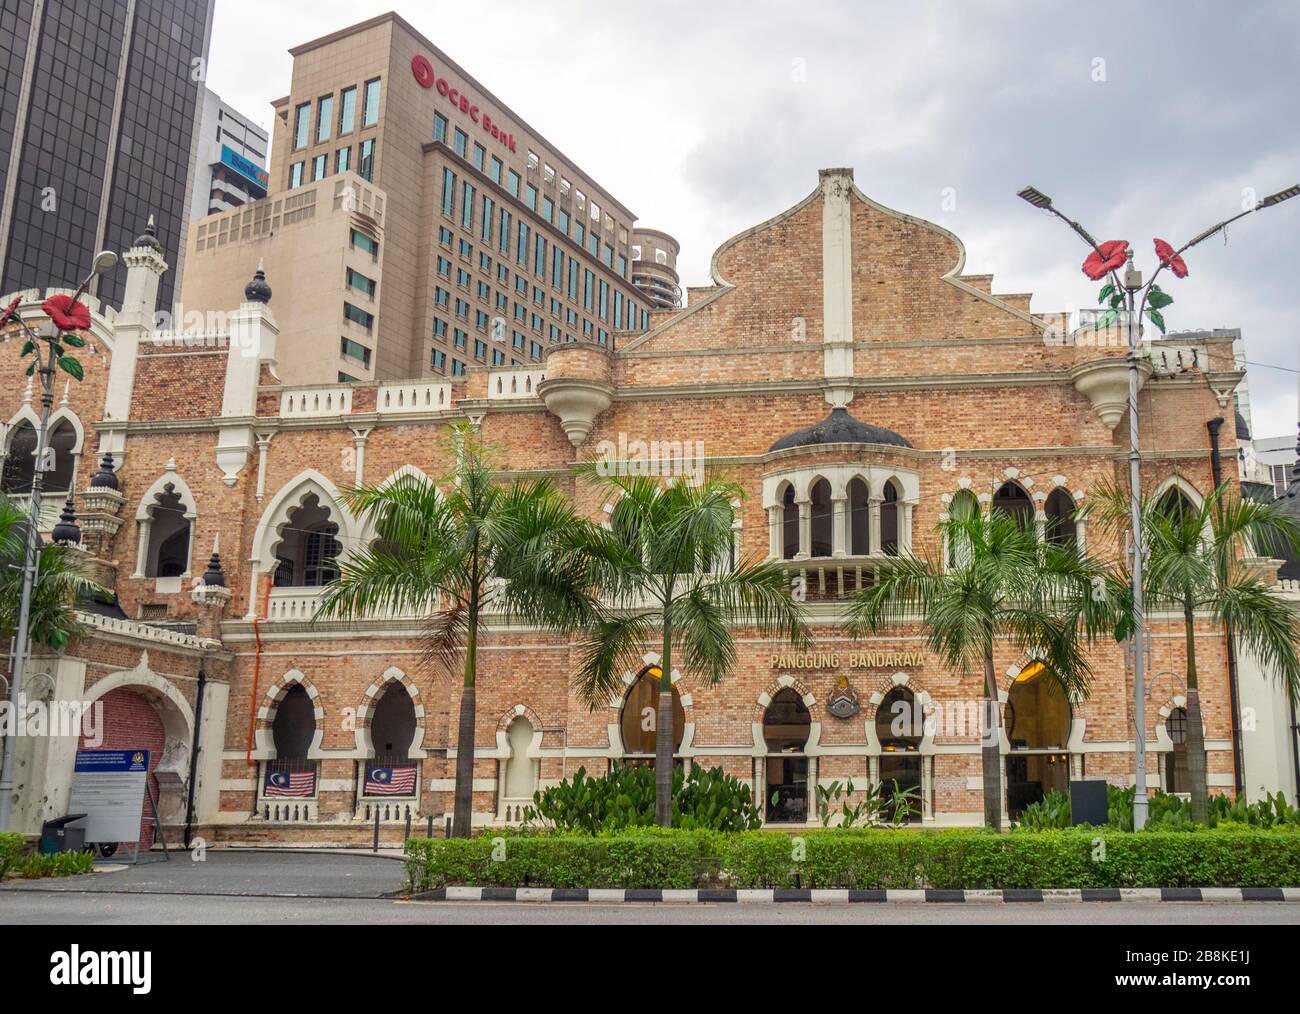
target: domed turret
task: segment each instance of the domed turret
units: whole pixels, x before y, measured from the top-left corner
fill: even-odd
[[[152,249],[161,255],[163,247],[157,237],[154,217],[151,213],[144,231],[132,244],[133,248],[145,248]]]
[[[244,292],[246,301],[267,304],[272,300],[272,290],[266,280],[266,276],[262,262],[260,262],[253,278],[246,286]]]

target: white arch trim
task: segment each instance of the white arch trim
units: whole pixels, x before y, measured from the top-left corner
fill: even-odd
[[[319,693],[299,669],[291,669],[284,674],[267,689],[256,715],[259,722],[269,719],[263,727],[260,723],[254,730],[255,746],[251,756],[256,760],[273,760],[276,754],[273,735],[273,717],[290,685],[296,683],[302,685],[313,705],[314,727],[313,737],[308,750],[308,759],[319,759],[325,756],[321,748],[324,731],[323,727],[324,711],[319,700]]]
[[[190,487],[176,471],[173,463],[169,462],[168,467],[160,477],[154,481],[139,502],[135,516],[136,521],[153,520],[149,510],[154,505],[157,497],[166,493],[168,486],[172,487],[172,491],[179,495],[181,504],[186,507],[185,517],[192,521],[197,518],[196,502]]]
[[[378,680],[365,690],[366,699],[357,710],[356,718],[371,717],[376,706],[383,694],[389,692],[389,684],[395,682],[401,686],[411,700],[416,720],[413,737],[407,751],[408,758],[423,759],[427,756],[427,751],[423,749],[425,709],[419,698],[418,688],[408,682],[405,672],[396,666],[391,666],[381,674]],[[354,730],[356,749],[354,757],[361,759],[375,757],[375,752],[371,730],[371,722],[367,721],[364,726],[358,721]]]
[[[310,494],[315,494],[323,506],[328,508],[339,529],[337,537],[343,547],[341,556],[346,557],[357,534],[358,525],[355,518],[342,505],[339,490],[332,481],[315,469],[306,469],[283,486],[269,502],[255,529],[250,558],[249,618],[255,616],[257,607],[258,578],[274,570],[276,563],[275,552],[282,540],[282,532],[291,514]]]
[[[115,689],[128,689],[136,692],[156,705],[166,737],[163,755],[158,760],[155,771],[174,774],[184,782],[188,780],[189,750],[194,736],[194,715],[189,703],[169,680],[155,673],[149,668],[147,652],[143,652],[136,669],[115,672],[96,682],[85,693],[83,699],[87,705],[93,704]]]

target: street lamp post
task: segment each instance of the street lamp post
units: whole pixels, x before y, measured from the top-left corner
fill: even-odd
[[[53,333],[41,335],[22,325],[27,338],[35,348],[34,373],[39,374],[41,385],[41,415],[35,451],[35,463],[24,542],[23,576],[20,607],[11,672],[10,700],[12,709],[20,707],[26,664],[30,656],[30,613],[39,564],[39,522],[49,421],[53,400],[54,378],[58,364],[57,343],[59,329],[52,322],[43,329]],[[13,775],[17,735],[5,737],[3,761],[0,765],[0,832],[8,831],[13,807]],[[91,272],[76,290],[69,304],[73,308],[94,278],[112,269],[118,262],[117,255],[111,251],[103,251],[96,255]],[[40,352],[42,341],[45,345],[45,356]]]
[[[1129,456],[1130,506],[1132,533],[1132,568],[1134,687],[1134,713],[1136,756],[1136,779],[1133,821],[1135,831],[1144,828],[1148,813],[1145,724],[1143,553],[1144,541],[1140,497],[1140,458],[1138,406],[1141,319],[1144,314],[1155,314],[1154,320],[1163,332],[1163,319],[1158,315],[1159,306],[1147,307],[1153,293],[1161,293],[1154,283],[1162,271],[1169,267],[1178,277],[1187,273],[1180,256],[1187,250],[1226,229],[1230,224],[1252,213],[1300,195],[1300,183],[1268,196],[1200,233],[1179,248],[1156,246],[1160,263],[1144,285],[1142,273],[1133,266],[1133,254],[1125,241],[1118,250],[1113,243],[1101,245],[1078,223],[1060,212],[1045,193],[1029,185],[1016,195],[1028,203],[1059,218],[1096,253],[1102,273],[1095,278],[1108,277],[1110,282],[1102,291],[1102,301],[1110,300],[1113,311],[1123,306],[1128,352],[1129,376],[1128,406],[1130,446]],[[1125,262],[1123,276],[1119,275],[1118,257]]]

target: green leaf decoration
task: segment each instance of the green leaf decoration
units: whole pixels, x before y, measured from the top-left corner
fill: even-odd
[[[38,361],[34,359],[28,366],[25,372],[28,377],[32,376],[35,370]]]
[[[78,348],[86,347],[87,341],[75,333],[70,332],[62,335],[62,339],[63,343],[71,347]]]
[[[1100,291],[1097,298],[1099,303],[1105,303],[1115,291],[1114,283],[1107,283]]]
[[[1173,298],[1157,287],[1153,287],[1148,296],[1148,304],[1150,308],[1157,310],[1161,309],[1170,305],[1174,302]]]
[[[22,347],[20,354],[20,357],[25,357],[35,351],[35,343],[29,339],[25,343]]]
[[[1122,308],[1124,298],[1122,293],[1116,292],[1110,298],[1110,304],[1111,308],[1117,310]]]
[[[1112,324],[1118,319],[1118,313],[1114,308],[1106,311],[1098,317],[1094,324],[1094,330],[1099,330]]]
[[[58,366],[67,373],[79,381],[83,380],[84,374],[82,366],[75,358],[69,355],[63,355],[58,358]]]
[[[1162,333],[1166,332],[1166,325],[1162,314],[1157,309],[1147,309],[1146,314],[1159,329]]]

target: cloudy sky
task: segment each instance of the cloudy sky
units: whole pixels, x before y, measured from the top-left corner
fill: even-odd
[[[511,0],[406,3],[390,0],[218,0],[209,83],[228,101],[269,128],[269,101],[289,90],[288,47],[393,8],[401,14],[632,209],[642,224],[672,233],[682,243],[681,273],[686,284],[706,282],[711,253],[724,239],[788,207],[814,189],[818,167],[853,166],[859,187],[884,204],[939,223],[964,239],[968,273],[995,273],[995,292],[1033,292],[1035,311],[1092,306],[1096,288],[1077,269],[1087,251],[1061,224],[1014,198],[1031,181],[1101,239],[1128,238],[1149,267],[1152,236],[1180,243],[1238,210],[1249,187],[1261,197],[1300,180],[1300,5],[1290,2],[1003,2],[658,1],[634,3]],[[1240,326],[1252,365],[1249,380],[1256,436],[1291,434],[1297,417],[1297,290],[1300,277],[1299,199],[1248,218],[1189,253],[1190,276],[1165,286],[1177,299],[1165,316],[1172,330]]]

